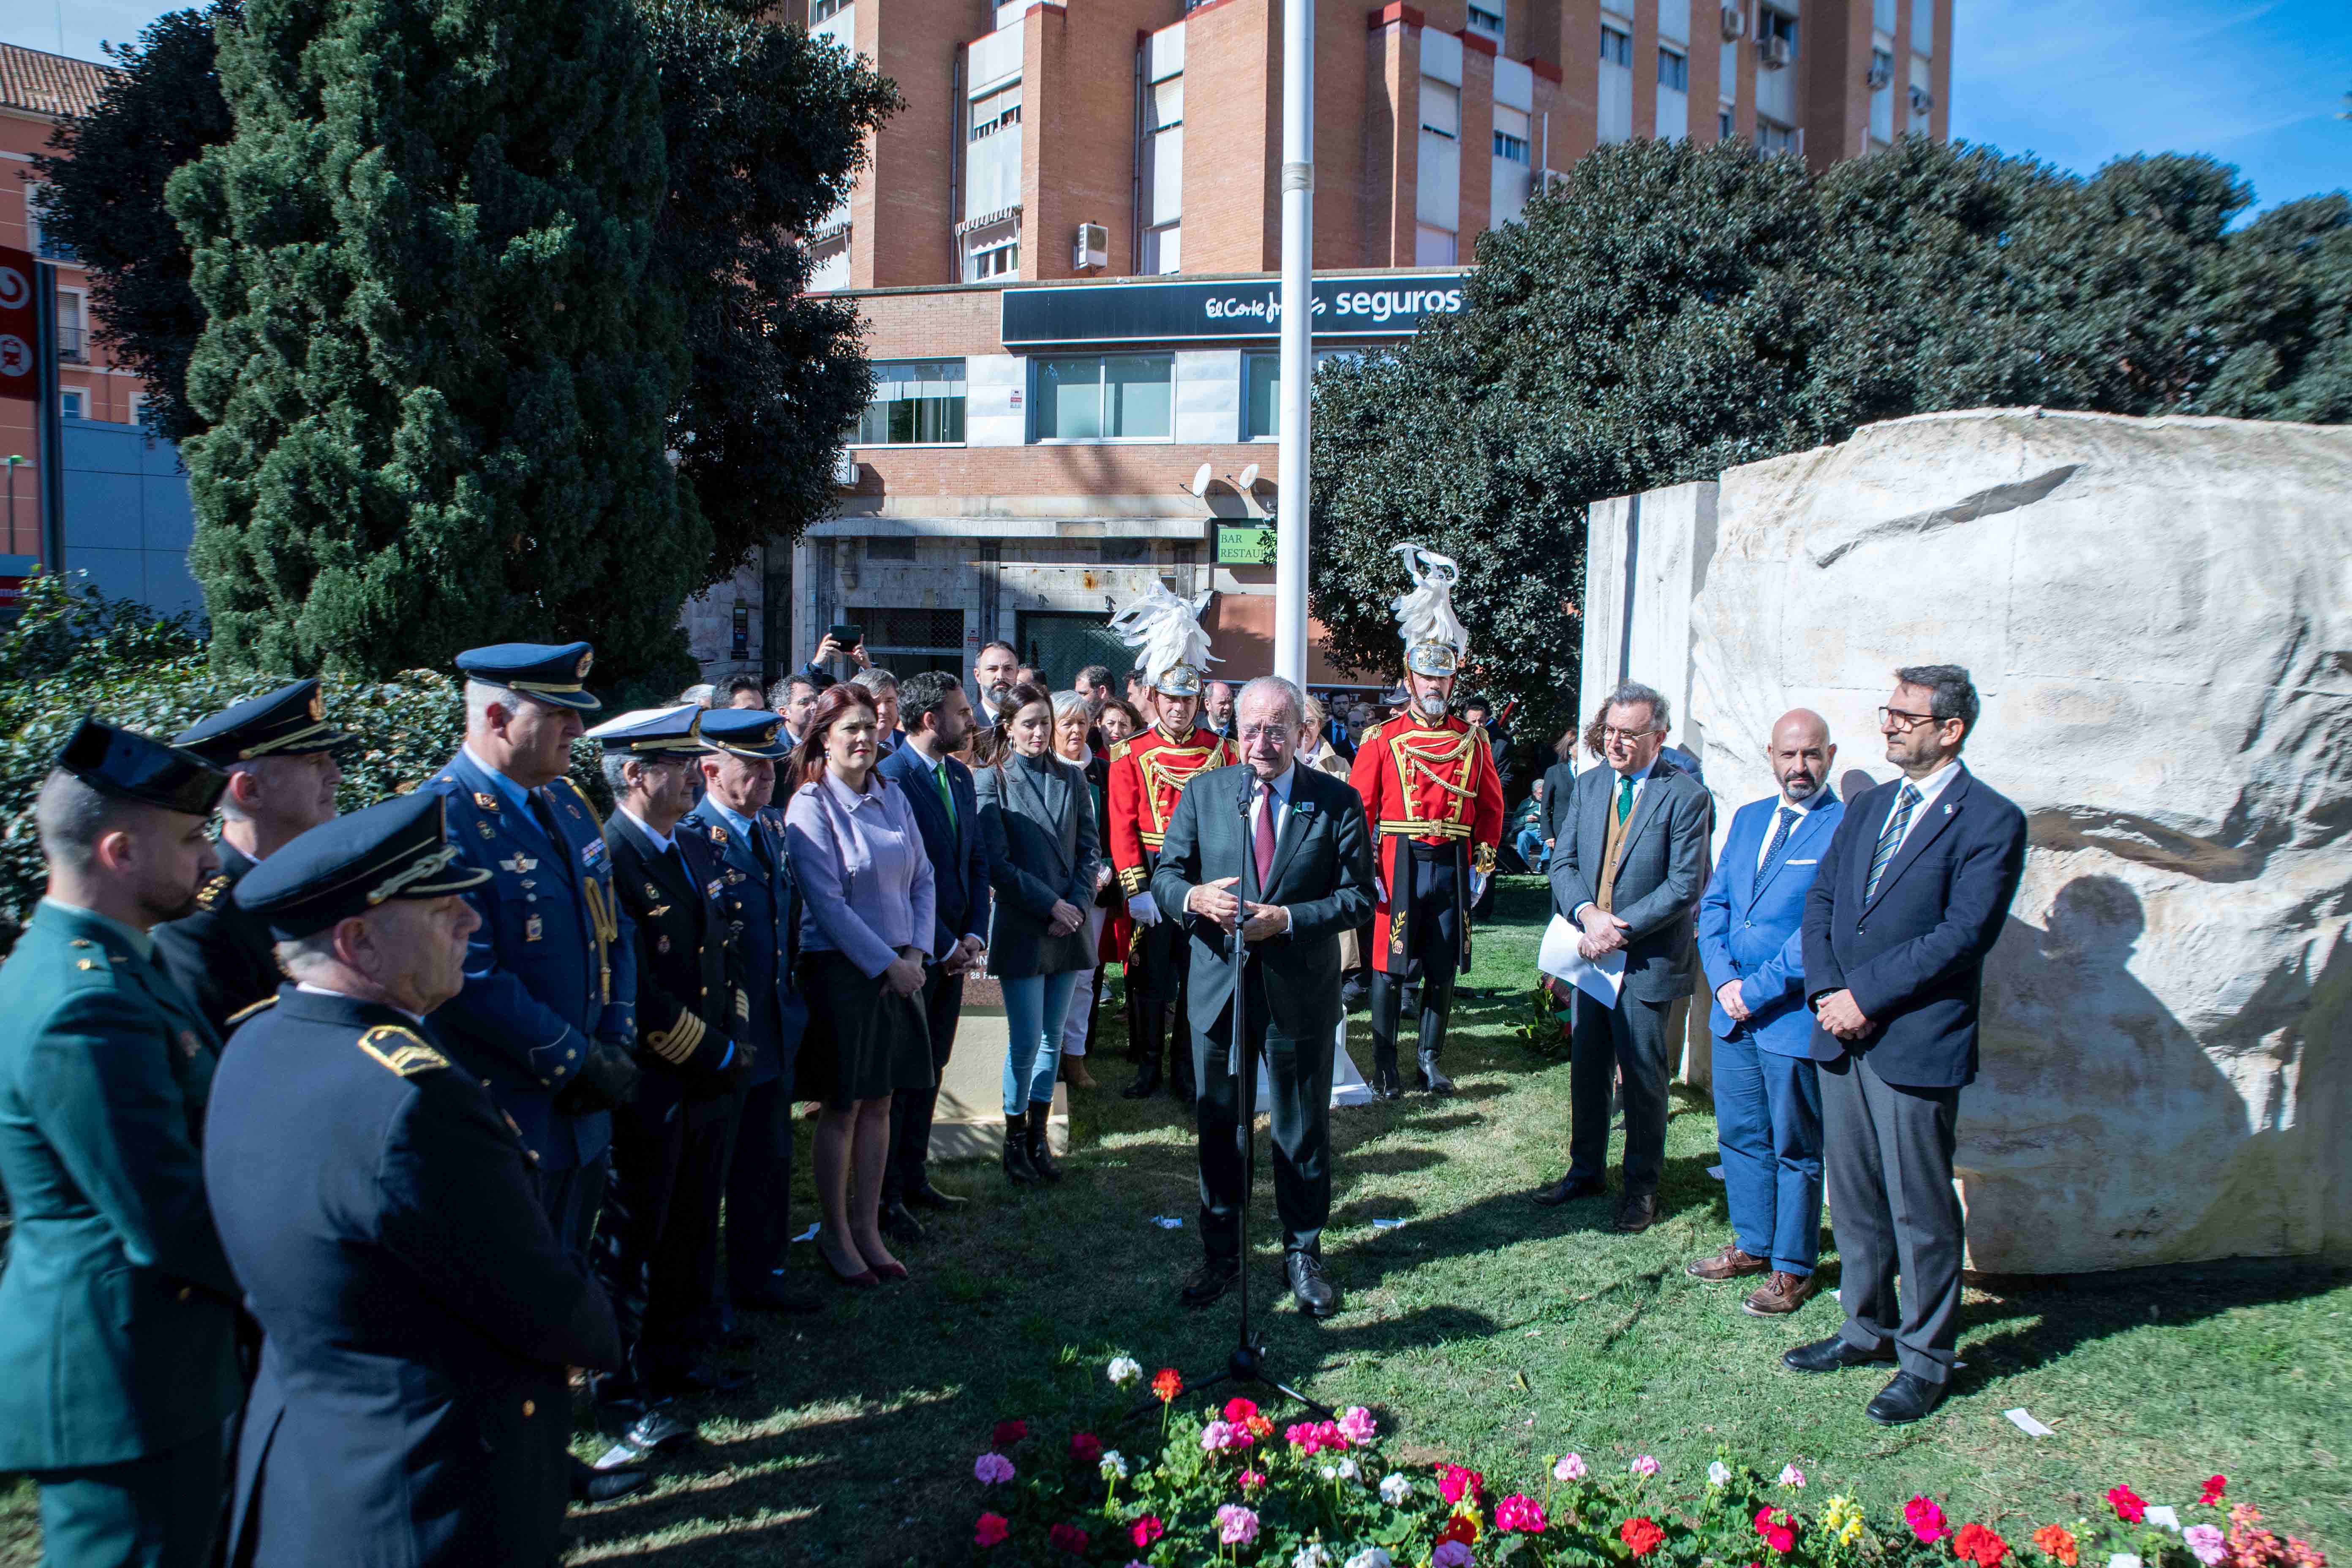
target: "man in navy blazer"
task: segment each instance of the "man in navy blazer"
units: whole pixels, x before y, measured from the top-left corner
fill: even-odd
[[[1780,788],[1777,795],[1750,803],[1737,813],[1699,909],[1696,943],[1712,993],[1713,1093],[1733,1237],[1719,1252],[1687,1265],[1690,1276],[1715,1283],[1759,1274],[1768,1276],[1742,1304],[1749,1315],[1770,1317],[1795,1311],[1814,1293],[1822,1189],[1821,1092],[1811,1052],[1815,1021],[1804,1005],[1803,918],[1809,889],[1844,807],[1827,783],[1836,751],[1822,717],[1801,708],[1777,721],[1766,751]]]
[[[982,962],[991,910],[990,864],[971,769],[951,754],[966,743],[973,728],[973,710],[959,679],[942,672],[924,672],[898,687],[898,715],[907,741],[876,764],[882,774],[905,788],[934,871],[937,929],[932,950],[942,956],[927,963],[923,999],[932,1048],[933,1089],[922,1091],[901,1090],[893,1099],[891,1143],[884,1175],[881,1226],[898,1240],[920,1240],[924,1230],[908,1205],[948,1211],[966,1200],[933,1187],[927,1174],[928,1145],[937,1097],[960,1017],[964,976]]]
[[[1807,902],[1803,933],[1804,992],[1817,1022],[1813,1054],[1821,1062],[1828,1196],[1843,1268],[1841,1300],[1847,1317],[1839,1335],[1785,1352],[1793,1370],[1821,1373],[1869,1363],[1894,1363],[1899,1369],[1865,1411],[1879,1425],[1899,1425],[1928,1415],[1944,1398],[1956,1358],[1965,1219],[1951,1182],[1958,1091],[1976,1075],[1982,965],[1999,937],[2022,876],[2028,825],[2018,806],[1970,775],[1958,756],[1979,715],[1979,699],[1966,668],[1941,665],[1906,668],[1880,719],[1887,756],[1906,777],[1855,795],[1832,839]]]

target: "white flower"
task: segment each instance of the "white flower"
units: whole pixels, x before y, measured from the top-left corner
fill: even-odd
[[[1103,1455],[1098,1465],[1099,1472],[1105,1479],[1126,1479],[1129,1474],[1129,1464],[1118,1450],[1109,1450]]]
[[[1139,1363],[1130,1357],[1121,1355],[1112,1358],[1107,1369],[1107,1375],[1115,1385],[1125,1387],[1138,1381],[1142,1376],[1142,1370]]]
[[[1780,1485],[1798,1489],[1803,1489],[1806,1484],[1806,1478],[1803,1472],[1792,1463],[1785,1465],[1778,1479]]]
[[[1708,1484],[1717,1487],[1724,1486],[1730,1479],[1731,1473],[1727,1466],[1719,1459],[1710,1463],[1706,1473]]]
[[[1344,1568],[1393,1568],[1392,1559],[1384,1549],[1375,1546],[1356,1554],[1347,1560]]]
[[[1339,1473],[1336,1466],[1327,1465],[1320,1468],[1320,1476],[1327,1480],[1333,1480],[1337,1479]]]
[[[1342,1458],[1336,1467],[1339,1477],[1351,1481],[1359,1478],[1360,1470],[1357,1462],[1351,1458]]]
[[[1401,1473],[1391,1473],[1380,1482],[1378,1491],[1382,1500],[1391,1506],[1402,1506],[1411,1494],[1411,1484]],[[1357,1563],[1370,1560],[1364,1556],[1352,1561],[1348,1568],[1357,1568]],[[1384,1565],[1386,1553],[1380,1552]]]
[[[1306,1544],[1293,1557],[1292,1568],[1328,1568],[1330,1562],[1329,1553],[1318,1541]]]

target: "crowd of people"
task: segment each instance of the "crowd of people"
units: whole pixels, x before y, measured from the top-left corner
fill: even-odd
[[[0,1465],[35,1477],[52,1563],[203,1563],[223,1528],[232,1562],[552,1561],[566,1503],[612,1500],[646,1485],[652,1457],[693,1436],[695,1401],[746,1388],[758,1315],[822,1311],[812,1288],[874,1290],[911,1272],[895,1251],[967,1202],[931,1179],[931,1131],[969,981],[992,979],[1004,1004],[1003,1176],[1030,1189],[1061,1178],[1050,1131],[1056,1081],[1085,1089],[1110,963],[1122,972],[1133,1099],[1169,1091],[1197,1117],[1202,1259],[1179,1296],[1205,1306],[1239,1278],[1249,1074],[1264,1066],[1286,1287],[1310,1317],[1340,1310],[1319,1244],[1332,1195],[1328,1118],[1350,1005],[1370,1007],[1375,1096],[1418,1089],[1442,1096],[1452,999],[1507,827],[1494,714],[1453,700],[1469,641],[1450,606],[1453,562],[1408,551],[1403,681],[1387,715],[1276,679],[1214,682],[1198,602],[1153,589],[1112,623],[1139,656],[1123,695],[1097,665],[1058,689],[1000,642],[959,673],[894,675],[835,640],[773,688],[743,678],[594,723],[589,645],[504,644],[459,655],[467,716],[457,754],[415,790],[338,816],[339,753],[316,680],[299,681],[162,740],[86,719],[58,752],[35,813],[50,885],[0,976],[0,1169],[16,1219],[0,1292]],[[1948,1173],[1958,1089],[1973,1073],[1975,974],[2020,874],[2022,818],[1957,763],[1977,704],[1964,670],[1906,669],[1882,726],[1909,783],[1837,802],[1826,725],[1800,710],[1771,733],[1780,801],[1743,808],[1710,878],[1708,792],[1666,747],[1666,700],[1633,684],[1613,692],[1587,736],[1599,765],[1554,769],[1515,837],[1576,939],[1569,1173],[1534,1196],[1549,1206],[1602,1194],[1612,1100],[1625,1119],[1619,1230],[1652,1225],[1663,1163],[1669,1012],[1702,964],[1715,994],[1716,1085],[1735,1239],[1690,1270],[1706,1280],[1764,1274],[1750,1311],[1792,1312],[1810,1294],[1824,1164],[1847,1261],[1846,1328],[1788,1357],[1800,1371],[1890,1360],[1900,1368],[1872,1415],[1906,1420],[1931,1410],[1951,1366],[1960,1251]],[[813,1108],[810,1167],[819,1211],[812,1268],[788,1267],[797,1106]],[[613,1444],[594,1466],[569,1454],[575,1368]],[[609,810],[571,777],[581,740],[595,743]]]

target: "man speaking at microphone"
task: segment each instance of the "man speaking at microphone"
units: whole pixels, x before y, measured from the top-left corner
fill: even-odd
[[[1189,1009],[1196,1075],[1204,1264],[1181,1289],[1185,1306],[1203,1306],[1220,1298],[1240,1275],[1241,1210],[1248,1200],[1239,1139],[1250,1135],[1240,1116],[1242,1085],[1229,1054],[1236,993],[1233,938],[1237,924],[1246,954],[1240,1071],[1250,1072],[1262,1050],[1270,1081],[1276,1201],[1283,1232],[1286,1282],[1301,1310],[1321,1319],[1338,1310],[1340,1292],[1323,1274],[1318,1238],[1329,1212],[1328,1112],[1336,1041],[1342,1018],[1339,937],[1369,919],[1374,902],[1371,852],[1360,798],[1346,782],[1293,762],[1303,724],[1304,695],[1288,680],[1267,676],[1247,683],[1235,704],[1234,733],[1244,762],[1197,776],[1184,791],[1168,830],[1150,887],[1162,910],[1181,910],[1191,941]]]

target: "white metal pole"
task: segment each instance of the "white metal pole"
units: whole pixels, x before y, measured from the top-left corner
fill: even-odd
[[[1282,237],[1277,539],[1274,673],[1305,684],[1307,612],[1309,399],[1311,378],[1313,170],[1313,0],[1285,0],[1284,28],[1283,156],[1281,174]]]

